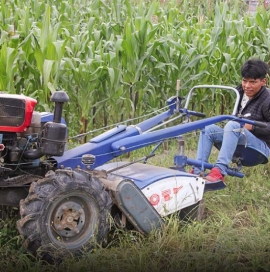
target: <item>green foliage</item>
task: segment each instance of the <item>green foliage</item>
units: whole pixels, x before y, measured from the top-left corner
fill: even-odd
[[[192,86],[199,84],[221,84],[235,86],[240,81],[239,70],[243,62],[250,57],[258,57],[269,62],[269,12],[261,7],[254,16],[247,13],[246,1],[175,1],[132,1],[122,0],[106,1],[97,0],[93,1],[75,0],[61,1],[19,0],[6,2],[2,0],[0,8],[1,33],[0,44],[0,90],[12,93],[23,93],[39,100],[38,110],[51,110],[50,95],[56,90],[63,89],[67,91],[71,99],[69,104],[65,109],[71,135],[139,116],[165,105],[166,99],[175,94],[176,79],[181,79],[181,94],[185,95]],[[211,115],[229,111],[229,105],[232,99],[229,94],[216,95],[204,93],[197,94],[193,105],[198,105],[199,109]],[[215,112],[211,111],[212,103],[216,103]],[[111,115],[115,111],[118,115]]]

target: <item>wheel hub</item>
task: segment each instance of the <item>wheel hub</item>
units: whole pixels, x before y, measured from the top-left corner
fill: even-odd
[[[82,205],[72,201],[68,201],[58,207],[53,218],[53,222],[54,228],[57,233],[63,237],[72,237],[80,233],[85,223],[85,213]]]

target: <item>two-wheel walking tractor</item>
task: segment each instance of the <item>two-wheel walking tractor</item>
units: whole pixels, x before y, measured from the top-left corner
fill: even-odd
[[[23,239],[23,245],[31,254],[42,248],[43,254],[52,257],[58,250],[63,256],[69,252],[76,254],[93,247],[96,243],[100,243],[106,239],[110,226],[110,220],[117,220],[117,225],[125,228],[127,223],[139,231],[146,234],[163,225],[164,217],[177,212],[181,218],[189,215],[196,218],[206,187],[206,183],[203,175],[198,176],[184,171],[187,164],[202,166],[202,162],[188,158],[180,151],[176,151],[173,167],[169,168],[147,164],[147,160],[152,157],[156,148],[165,140],[171,138],[179,139],[181,149],[181,135],[198,129],[202,130],[207,125],[226,120],[234,120],[255,125],[261,124],[236,116],[236,107],[231,115],[221,115],[189,122],[191,115],[205,117],[202,113],[188,110],[188,104],[196,88],[218,88],[235,91],[236,96],[236,106],[240,99],[235,88],[210,85],[196,86],[189,91],[183,108],[183,99],[177,96],[168,99],[168,109],[143,122],[133,125],[118,125],[85,143],[69,150],[67,146],[67,127],[62,116],[63,105],[70,100],[64,91],[56,91],[51,97],[51,101],[55,103],[54,113],[41,113],[34,111],[37,100],[22,95],[0,94],[0,202],[3,217],[5,213],[5,207],[10,206],[19,207],[20,218],[17,222],[17,227]],[[156,145],[151,153],[147,155],[141,160],[130,162],[117,161],[116,158],[123,154],[150,145]],[[185,122],[168,127],[169,121],[181,117]],[[229,174],[242,177],[242,173],[232,169]],[[255,163],[266,163],[261,155],[255,152],[260,161]],[[203,168],[212,169],[212,165],[204,163]],[[246,158],[242,149],[241,153],[243,165]],[[161,128],[165,123],[167,128]]]

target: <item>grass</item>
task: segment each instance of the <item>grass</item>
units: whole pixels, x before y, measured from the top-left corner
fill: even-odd
[[[110,242],[106,248],[98,248],[91,252],[84,253],[79,259],[69,255],[61,263],[49,264],[25,253],[20,246],[21,241],[15,227],[15,219],[4,220],[0,221],[1,230],[0,237],[0,266],[6,271],[88,271],[169,271],[270,271],[270,235],[269,188],[268,178],[270,169],[268,165],[261,165],[256,167],[243,169],[246,175],[243,179],[231,177],[226,177],[227,189],[206,193],[204,197],[205,208],[204,217],[201,221],[181,222],[174,215],[166,219],[166,223],[163,229],[154,231],[149,236],[144,236],[135,231],[124,231],[118,228],[110,234]],[[156,165],[171,166],[176,148],[175,143],[169,142],[167,151],[159,150],[156,156],[148,161]],[[186,143],[186,154],[194,156],[194,141],[191,137]],[[218,152],[213,151],[213,158]]]

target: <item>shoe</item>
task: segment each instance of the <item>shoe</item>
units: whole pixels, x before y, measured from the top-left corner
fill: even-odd
[[[205,177],[206,181],[205,183],[205,187],[204,191],[218,190],[226,188],[226,185],[224,181],[224,177],[221,172],[217,167],[213,167],[215,168],[212,168],[209,174]]]
[[[215,168],[212,168],[208,175],[206,176],[206,180],[210,182],[215,182],[220,181],[224,182],[224,177],[221,172],[217,167],[213,167]]]

